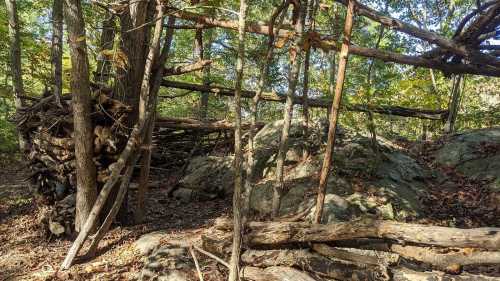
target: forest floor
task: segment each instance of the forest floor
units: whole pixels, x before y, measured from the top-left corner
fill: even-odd
[[[36,204],[30,193],[26,179],[28,173],[19,160],[12,159],[1,162],[0,172],[0,280],[132,280],[139,273],[142,266],[141,256],[132,244],[143,234],[160,230],[166,239],[170,241],[179,241],[196,240],[200,233],[209,227],[214,219],[228,213],[231,204],[229,200],[216,200],[199,203],[182,203],[167,196],[168,186],[162,186],[149,190],[147,203],[149,207],[145,223],[132,226],[121,226],[113,228],[100,243],[100,247],[96,258],[90,261],[80,260],[69,271],[63,272],[57,271],[65,256],[71,244],[72,239],[61,240],[48,237],[40,227],[40,222],[44,209]]]
[[[134,246],[134,242],[143,234],[161,230],[163,239],[171,243],[177,241],[184,243],[197,243],[201,233],[205,231],[217,217],[230,215],[231,198],[200,202],[185,203],[168,197],[169,186],[166,184],[149,190],[147,195],[148,203],[147,221],[143,224],[130,226],[119,226],[112,229],[101,242],[97,257],[91,260],[80,259],[69,271],[61,272],[57,271],[67,252],[73,239],[57,239],[48,236],[39,226],[45,207],[35,203],[26,181],[28,171],[19,160],[9,158],[0,163],[0,280],[127,280],[136,279],[143,266],[142,256]],[[500,219],[497,215],[496,207],[484,203],[489,193],[481,187],[482,183],[465,178],[454,171],[449,169],[441,171],[446,173],[453,187],[443,188],[442,184],[429,179],[426,183],[429,188],[429,192],[426,198],[420,198],[428,208],[425,217],[416,222],[440,225],[448,225],[451,220],[458,227],[500,226]],[[433,146],[428,146],[426,150],[422,150],[417,154],[419,162],[432,168],[445,169],[441,167],[430,167],[429,152]],[[500,276],[500,267],[475,268],[471,272],[487,272],[494,276]],[[409,151],[412,144],[404,144]],[[173,182],[163,178],[162,182]]]

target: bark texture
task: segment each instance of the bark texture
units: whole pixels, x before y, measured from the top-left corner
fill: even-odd
[[[234,160],[234,182],[233,205],[233,238],[228,281],[239,281],[240,255],[243,231],[242,214],[242,190],[243,186],[242,171],[243,154],[242,147],[241,111],[241,94],[244,72],[243,73],[245,56],[245,23],[247,8],[246,0],[240,0],[239,22],[238,37],[238,56],[236,64],[236,76],[235,87],[234,110],[235,122],[234,139],[234,149],[235,153]]]
[[[325,155],[322,166],[320,176],[320,180],[317,197],[316,210],[314,216],[314,222],[319,223],[321,222],[322,215],[325,197],[326,187],[328,176],[330,172],[333,151],[334,151],[335,138],[336,130],[342,97],[345,75],[347,65],[352,28],[353,24],[354,8],[354,0],[349,0],[346,19],[345,21],[344,34],[338,69],[335,91],[331,112],[330,111],[328,138],[325,151]]]
[[[56,103],[60,106],[62,106],[61,100],[63,84],[62,69],[63,42],[63,0],[53,0],[52,17],[52,51],[51,58],[52,56],[53,86],[53,93],[56,99]]]
[[[77,180],[76,212],[75,227],[77,232],[81,231],[83,226],[89,215],[97,196],[96,181],[96,168],[92,158],[94,149],[93,146],[93,131],[90,117],[91,111],[91,94],[89,76],[89,69],[86,46],[85,24],[83,18],[81,3],[79,0],[65,0],[65,18],[68,31],[72,65],[71,72],[71,88],[73,100],[74,137]]]

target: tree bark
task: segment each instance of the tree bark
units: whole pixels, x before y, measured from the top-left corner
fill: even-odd
[[[10,65],[11,69],[14,94],[14,99],[16,110],[18,110],[24,106],[24,101],[19,97],[25,96],[24,87],[23,88],[22,70],[20,38],[20,29],[17,11],[16,0],[5,0],[7,12],[9,29],[10,55]],[[25,151],[27,148],[27,141],[24,135],[19,132],[18,138],[20,151]]]
[[[402,257],[420,262],[426,263],[431,265],[436,269],[446,271],[453,266],[473,265],[480,264],[500,264],[500,252],[490,252],[475,250],[470,250],[451,251],[447,253],[442,253],[434,249],[407,245],[401,245],[395,244],[390,247],[391,252],[396,253]]]
[[[243,73],[245,56],[245,24],[247,8],[246,0],[240,0],[239,22],[238,35],[238,55],[236,65],[236,76],[235,87],[234,110],[235,122],[234,139],[234,149],[235,153],[234,160],[234,177],[233,210],[233,238],[228,281],[235,281],[239,280],[239,273],[240,253],[243,233],[242,216],[242,197],[243,180],[242,177],[242,165],[243,159],[242,150],[241,109],[241,95],[244,72]]]
[[[391,221],[365,219],[349,222],[323,225],[295,222],[251,222],[247,224],[247,232],[245,240],[250,246],[308,242],[324,242],[363,238],[376,238],[391,239],[405,243],[421,244],[445,247],[476,248],[491,250],[500,250],[500,228],[483,228],[463,229],[417,224],[402,223]],[[216,223],[215,228],[223,230],[228,230],[233,226],[227,221],[220,220]]]
[[[457,118],[460,100],[461,91],[460,86],[461,83],[463,79],[462,75],[455,75],[453,79],[452,90],[450,101],[448,108],[449,114],[446,122],[444,128],[444,133],[446,134],[450,134],[454,132],[455,128],[455,123]]]
[[[72,65],[71,72],[71,88],[73,100],[74,138],[75,148],[77,183],[76,210],[75,227],[77,232],[81,231],[83,226],[89,215],[97,196],[96,181],[96,169],[93,159],[93,130],[90,117],[91,111],[91,94],[89,76],[89,70],[87,54],[85,27],[80,0],[65,0],[65,18],[68,31]]]
[[[376,265],[368,265],[355,262],[349,262],[336,259],[328,259],[316,253],[311,252],[307,250],[246,250],[242,256],[242,262],[248,265],[260,267],[279,266],[284,266],[297,267],[303,270],[311,272],[319,276],[334,278],[340,280],[371,280],[376,281],[389,280],[389,276],[385,267]]]
[[[344,36],[340,56],[335,93],[332,105],[332,109],[330,115],[328,138],[325,151],[325,155],[322,166],[317,198],[316,209],[314,216],[314,222],[319,223],[321,222],[328,176],[330,172],[332,155],[334,150],[335,136],[343,89],[346,69],[348,58],[353,22],[355,0],[349,0],[344,30]]]
[[[140,96],[138,120],[131,133],[126,146],[115,163],[110,168],[111,172],[108,180],[103,187],[81,231],[74,242],[61,266],[62,271],[68,269],[81,248],[101,211],[112,189],[118,181],[121,173],[131,157],[137,152],[138,147],[142,144],[147,126],[149,120],[154,109],[154,97],[151,97],[150,92],[151,73],[155,62],[158,58],[160,46],[160,39],[163,24],[162,21],[156,21],[152,43],[149,49],[147,61],[145,65],[144,74]],[[162,18],[164,14],[164,7],[161,0],[158,0],[158,4],[157,8],[158,12],[157,17]],[[163,76],[163,73],[157,74],[154,81],[157,85],[162,80],[157,76]],[[153,90],[160,86],[153,84]],[[117,205],[122,203],[117,201]],[[69,2],[74,0],[65,0]],[[124,180],[124,176],[120,179]]]
[[[309,274],[291,267],[281,266],[274,266],[263,269],[256,267],[249,266],[245,266],[241,271],[241,276],[244,280],[261,281],[284,281],[282,280],[291,281],[315,281],[316,279],[312,278]]]
[[[295,6],[297,17],[295,28],[296,36],[290,48],[290,68],[288,78],[289,83],[286,96],[285,106],[283,112],[283,126],[280,141],[279,148],[276,159],[276,181],[273,187],[272,208],[272,217],[275,218],[279,215],[279,211],[281,203],[281,197],[284,190],[284,164],[286,155],[288,148],[288,139],[291,122],[293,111],[293,98],[295,94],[300,69],[301,55],[301,47],[300,47],[303,37],[305,13],[307,0],[297,1]]]
[[[261,66],[259,80],[255,94],[253,96],[251,106],[251,117],[248,141],[247,163],[246,170],[246,179],[245,184],[243,209],[247,217],[253,188],[255,182],[255,178],[254,173],[255,167],[254,152],[255,154],[254,144],[254,140],[258,123],[258,108],[261,96],[267,83],[270,65],[274,52],[274,44],[277,33],[275,32],[279,30],[286,14],[284,11],[286,11],[290,1],[285,0],[276,9],[273,13],[270,19],[270,32],[267,45],[267,49],[265,59]],[[274,27],[276,20],[278,20],[277,28],[275,30]]]
[[[116,32],[115,17],[107,13],[105,14],[106,18],[102,22],[102,28],[100,40],[100,52],[113,50],[115,37]],[[101,55],[97,62],[97,67],[94,80],[99,83],[105,85],[108,83],[111,73],[111,64],[109,60],[105,55]]]
[[[63,84],[62,67],[63,45],[63,0],[53,0],[52,17],[52,51],[51,58],[52,56],[53,79],[53,93],[57,104],[62,107],[61,99],[62,93]]]

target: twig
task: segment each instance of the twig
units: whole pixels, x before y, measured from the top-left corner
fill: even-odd
[[[198,261],[196,257],[196,255],[193,249],[193,246],[190,246],[189,249],[191,255],[192,255],[195,265],[196,268],[198,273],[199,279],[200,281],[204,281],[202,272],[201,272]]]
[[[201,253],[211,258],[215,259],[215,260],[228,268],[229,268],[229,264],[222,259],[209,252],[206,251],[194,245],[193,244],[193,248],[200,252]]]

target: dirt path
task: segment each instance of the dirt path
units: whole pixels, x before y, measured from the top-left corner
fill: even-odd
[[[101,242],[98,256],[93,260],[73,266],[70,271],[62,273],[57,270],[71,244],[71,240],[64,240],[47,237],[40,227],[40,222],[47,207],[39,207],[34,201],[29,191],[28,184],[24,179],[27,172],[18,168],[23,166],[19,162],[13,161],[0,170],[0,280],[133,280],[142,268],[141,256],[133,246],[133,242],[142,234],[161,229],[167,239],[181,240],[194,235],[204,230],[211,222],[215,218],[228,212],[229,200],[218,200],[200,203],[183,203],[168,197],[166,193],[167,186],[149,190],[147,220],[144,224],[132,226],[116,227],[110,231]]]

